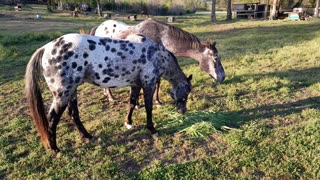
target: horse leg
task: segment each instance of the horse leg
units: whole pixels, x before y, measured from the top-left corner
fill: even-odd
[[[160,82],[160,78],[156,83],[156,87],[155,91],[153,95],[153,100],[155,104],[160,105],[162,104],[159,99],[159,94]]]
[[[114,102],[115,100],[115,99],[112,93],[111,94],[111,90],[108,88],[104,88],[103,92],[104,91],[103,95],[104,93],[105,97],[106,95],[107,97],[110,102]]]
[[[66,105],[63,104],[61,100],[55,99],[54,100],[48,113],[48,135],[49,147],[47,147],[53,151],[53,153],[57,153],[60,151],[56,143],[56,129],[59,122],[62,114],[66,108]]]
[[[154,127],[152,120],[153,101],[153,97],[152,99],[155,89],[155,87],[144,87],[144,98],[145,106],[147,117],[147,129],[149,129],[152,135],[156,134],[157,132]]]
[[[87,131],[83,125],[80,120],[78,106],[76,94],[76,92],[75,92],[72,99],[68,101],[68,113],[72,118],[73,122],[77,128],[80,134],[81,138],[91,139],[92,137]]]
[[[138,87],[131,87],[130,94],[129,106],[129,110],[126,118],[125,125],[128,128],[126,129],[131,129],[132,127],[132,117],[133,111],[135,107],[139,97],[140,89],[142,88]]]

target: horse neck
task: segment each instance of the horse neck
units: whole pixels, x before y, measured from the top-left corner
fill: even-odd
[[[187,78],[180,67],[177,63],[166,63],[164,67],[165,71],[165,72],[162,77],[170,82],[173,86],[177,86],[181,83],[184,83],[187,79]]]
[[[180,57],[184,57],[191,58],[199,62],[203,59],[203,50],[202,53],[199,49],[195,48],[193,49],[176,49],[174,53],[175,56]]]

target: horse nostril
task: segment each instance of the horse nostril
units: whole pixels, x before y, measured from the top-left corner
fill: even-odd
[[[182,108],[178,109],[178,111],[179,114],[183,114],[187,111],[186,110],[185,108]]]

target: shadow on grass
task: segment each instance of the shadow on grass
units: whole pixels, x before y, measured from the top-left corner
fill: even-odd
[[[237,76],[235,76],[232,78],[228,79],[223,82],[224,84],[228,84],[241,83],[246,81],[247,79],[252,78],[256,80],[262,79],[266,77],[275,77],[284,78],[289,80],[292,82],[299,82],[299,84],[295,83],[297,87],[298,86],[308,86],[318,82],[320,82],[320,74],[317,72],[320,72],[320,67],[314,67],[312,68],[300,70],[292,70],[280,72],[265,73],[255,74],[249,74]]]
[[[291,114],[298,113],[299,113],[306,109],[320,109],[320,96],[316,96],[318,97],[312,97],[300,100],[295,102],[285,103],[270,105],[266,105],[260,106],[256,108],[246,110],[242,110],[234,113],[238,113],[240,114],[245,118],[244,122],[252,121],[252,120],[264,118],[262,119],[269,118],[270,118],[274,116],[279,116],[283,117]]]

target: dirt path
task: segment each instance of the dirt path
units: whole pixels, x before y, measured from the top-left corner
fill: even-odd
[[[38,32],[52,30],[57,30],[61,31],[68,30],[74,30],[78,31],[81,28],[89,29],[97,24],[98,23],[94,23],[76,20],[75,21],[69,20],[62,20],[52,19],[46,18],[38,19],[35,17],[21,17],[9,15],[0,14],[0,34],[18,34],[28,32]]]

